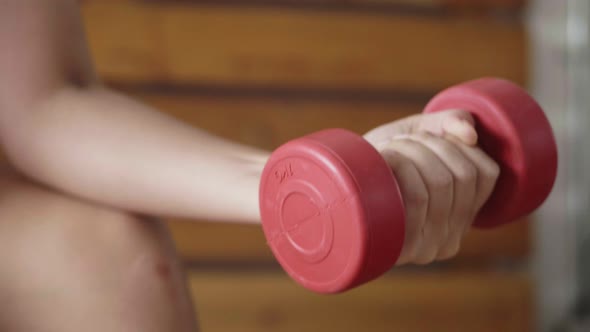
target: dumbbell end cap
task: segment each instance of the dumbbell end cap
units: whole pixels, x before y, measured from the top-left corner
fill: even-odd
[[[396,184],[378,193],[373,193],[376,188],[394,182],[391,170],[372,146],[358,135],[341,129],[329,129],[291,141],[273,152],[263,171],[260,188],[260,209],[263,228],[268,244],[284,270],[297,282],[310,290],[321,293],[337,293],[351,288],[382,273],[385,265],[391,266],[395,263],[403,242],[403,209]],[[377,198],[385,201],[377,203],[366,201]],[[375,160],[380,158],[382,163],[375,168]],[[366,190],[372,186],[373,194]]]

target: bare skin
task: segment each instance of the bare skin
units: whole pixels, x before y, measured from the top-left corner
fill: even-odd
[[[158,332],[171,331],[188,332],[197,331],[194,311],[181,268],[168,233],[162,223],[64,195],[30,182],[8,169],[1,169],[0,174],[0,258],[2,265],[0,272],[0,292],[4,304],[0,316],[0,329],[4,331],[56,332],[71,331],[135,331]]]
[[[5,171],[0,190],[0,258],[4,265],[0,273],[0,296],[10,298],[15,305],[0,314],[0,329],[14,331],[130,331],[194,331],[196,326],[181,270],[165,229],[155,220],[137,217],[143,215],[162,217],[179,216],[188,218],[249,223],[259,223],[257,192],[260,174],[269,152],[227,141],[185,124],[103,86],[93,70],[75,0],[8,0],[3,2],[0,15],[0,139],[14,172]],[[408,214],[406,239],[399,264],[424,264],[454,256],[475,215],[492,191],[498,175],[498,166],[476,146],[477,138],[472,119],[467,112],[452,110],[434,115],[417,115],[376,128],[364,136],[382,153],[395,172]]]

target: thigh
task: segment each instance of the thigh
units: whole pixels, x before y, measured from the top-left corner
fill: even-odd
[[[5,169],[0,172],[0,289],[0,298],[3,303],[0,312],[0,330],[18,332],[116,331],[196,331],[196,326],[193,308],[182,269],[167,230],[161,222],[140,217],[57,193],[25,180]]]

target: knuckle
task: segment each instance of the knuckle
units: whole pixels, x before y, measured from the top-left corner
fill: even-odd
[[[488,178],[495,181],[497,179],[500,174],[500,169],[499,165],[495,162],[491,162],[485,167],[484,172],[485,173],[484,175]]]
[[[429,132],[425,131],[421,131],[412,135],[415,140],[420,141],[427,141],[432,140],[433,136]]]
[[[396,169],[401,170],[408,170],[416,167],[415,166],[413,162],[413,161],[400,152],[394,150],[389,152],[392,159],[392,166],[395,166]]]
[[[459,118],[470,122],[471,123],[475,122],[474,121],[473,115],[469,112],[465,110],[461,109],[454,109],[449,112],[451,112]]]
[[[477,171],[475,167],[471,164],[467,163],[463,163],[458,169],[456,172],[456,177],[458,181],[465,183],[471,182],[476,180],[477,176]]]
[[[405,249],[404,247],[404,249],[398,258],[397,262],[396,260],[396,265],[403,265],[407,264],[411,262],[415,259],[416,253],[416,251],[412,248]]]
[[[447,171],[448,172],[441,172],[436,176],[431,179],[431,186],[436,189],[445,189],[450,187],[453,183],[453,177],[451,173]]]
[[[409,205],[410,205],[414,208],[418,208],[428,206],[429,202],[429,197],[428,192],[424,189],[412,188],[414,189],[410,191],[404,195],[404,197],[407,201]]]
[[[454,243],[447,245],[444,249],[440,251],[437,257],[438,260],[447,260],[453,258],[458,254],[460,249],[460,245],[459,241],[455,241]]]
[[[430,251],[423,253],[420,254],[415,256],[414,263],[418,265],[426,265],[432,263],[436,260],[437,256],[437,251],[435,250],[430,250]]]

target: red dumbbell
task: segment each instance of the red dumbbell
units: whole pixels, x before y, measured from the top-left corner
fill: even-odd
[[[336,293],[352,288],[377,277],[392,267],[398,258],[404,241],[405,219],[404,206],[396,180],[389,166],[374,147],[357,134],[341,129],[328,129],[290,141],[274,151],[264,169],[260,186],[260,208],[263,227],[267,241],[279,263],[293,279],[308,289],[322,293]],[[550,125],[541,108],[523,89],[508,81],[492,78],[483,78],[455,86],[441,92],[430,101],[423,112],[428,113],[451,109],[465,109],[475,116],[480,146],[500,165],[501,173],[493,193],[476,218],[475,225],[481,227],[492,227],[512,221],[531,212],[543,202],[551,191],[557,172],[557,149]]]

